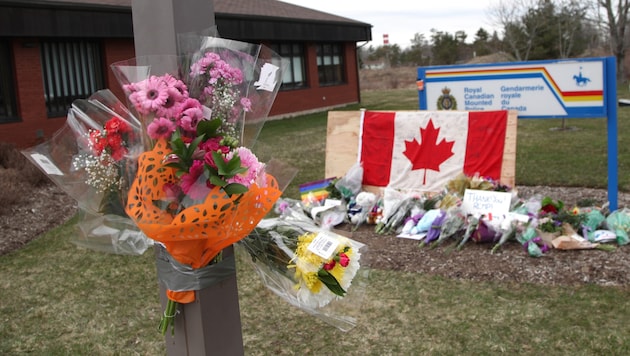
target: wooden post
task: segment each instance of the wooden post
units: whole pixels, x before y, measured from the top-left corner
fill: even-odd
[[[168,331],[165,340],[168,355],[244,355],[238,296],[236,274],[221,282],[197,292],[195,303],[179,304],[179,313],[175,319],[175,335]],[[132,0],[132,11],[134,32],[135,56],[153,55],[157,54],[178,55],[177,40],[178,34],[205,30],[215,25],[213,0]],[[160,297],[163,309],[166,305],[165,286],[160,285]],[[223,251],[225,256],[234,253],[231,247]]]

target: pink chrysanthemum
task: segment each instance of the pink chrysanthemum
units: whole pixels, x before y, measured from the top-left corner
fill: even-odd
[[[175,131],[176,127],[175,123],[170,120],[163,117],[154,119],[147,127],[147,132],[148,136],[152,139],[161,139],[159,138],[169,139],[172,133]]]

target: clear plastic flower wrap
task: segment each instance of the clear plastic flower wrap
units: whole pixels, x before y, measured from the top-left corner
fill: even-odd
[[[195,281],[191,289],[181,287],[180,279],[196,278],[207,279],[210,273],[203,272],[222,261],[222,250],[248,235],[270,210],[281,194],[281,186],[251,149],[266,118],[280,86],[284,64],[282,58],[265,46],[206,36],[185,36],[187,49],[192,49],[192,43],[199,45],[198,50],[178,56],[145,56],[112,64],[112,68],[124,90],[131,109],[141,122],[145,150],[138,158],[138,170],[129,192],[126,211],[144,233],[164,247],[163,256],[173,267],[158,270],[158,277],[167,288],[168,304],[160,329],[164,333],[172,323],[177,303],[189,303],[195,301],[195,291],[206,286],[206,281]]]
[[[238,250],[245,250],[249,255],[249,260],[267,288],[294,306],[346,332],[355,327],[360,313],[369,275],[369,269],[365,267],[367,246],[359,242],[319,227],[303,219],[293,219],[289,215],[284,218],[263,219],[255,230],[237,244]]]
[[[59,187],[78,202],[79,220],[77,224],[77,234],[73,236],[71,241],[80,246],[97,251],[120,254],[143,254],[151,243],[127,216],[124,208],[127,202],[127,193],[131,182],[135,177],[137,156],[142,152],[141,131],[140,123],[109,90],[103,90],[95,93],[88,99],[75,100],[69,110],[65,124],[49,140],[21,152],[38,167]]]

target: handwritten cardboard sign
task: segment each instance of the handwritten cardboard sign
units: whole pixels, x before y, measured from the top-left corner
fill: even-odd
[[[488,217],[496,216],[497,217],[509,214],[512,194],[507,192],[502,192],[478,190],[467,189],[464,194],[464,198],[462,204],[462,208],[466,214],[480,215],[484,215]]]

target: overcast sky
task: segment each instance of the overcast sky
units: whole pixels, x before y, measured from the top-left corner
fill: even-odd
[[[378,46],[383,44],[383,34],[388,34],[390,44],[397,44],[402,48],[408,47],[415,33],[425,34],[426,39],[430,38],[432,27],[436,30],[453,34],[461,29],[467,33],[467,42],[472,42],[475,34],[481,26],[491,34],[495,29],[490,22],[487,12],[492,5],[496,4],[497,0],[425,0],[421,1],[399,0],[374,1],[360,0],[281,0],[286,2],[372,24],[372,41],[369,45]]]

